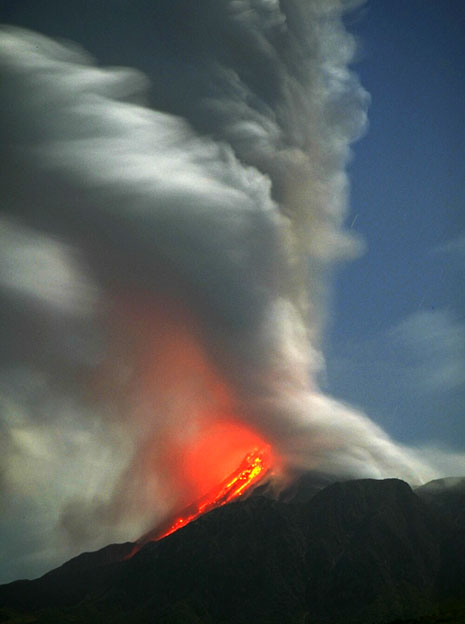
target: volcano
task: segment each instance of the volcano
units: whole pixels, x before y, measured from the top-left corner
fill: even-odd
[[[256,495],[215,508],[168,535],[142,545],[134,556],[127,558],[137,544],[112,545],[94,553],[85,553],[34,581],[19,581],[0,587],[0,613],[2,622],[59,622],[146,623],[150,622],[198,624],[255,622],[265,624],[416,623],[465,622],[465,527],[460,503],[465,485],[464,479],[454,480],[454,488],[423,487],[414,492],[406,482],[395,479],[381,480],[359,480],[331,484],[306,500],[305,492],[299,492],[293,501],[283,502]],[[310,491],[308,477],[301,482],[301,488]]]

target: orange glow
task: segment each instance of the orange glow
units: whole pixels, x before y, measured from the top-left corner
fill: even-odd
[[[265,442],[249,428],[242,424],[225,420],[213,422],[204,426],[198,436],[194,436],[190,443],[184,450],[181,466],[184,477],[191,485],[191,490],[195,490],[195,499],[199,499],[214,489],[230,475],[236,472],[237,467],[242,461],[245,455],[249,453],[250,449],[261,448],[265,446]]]
[[[128,429],[134,437],[135,453],[118,486],[119,491],[132,493],[136,487],[136,496],[128,496],[128,504],[137,506],[146,515],[153,509],[160,509],[164,515],[171,513],[170,520],[139,540],[134,553],[147,541],[160,539],[184,526],[202,514],[242,496],[276,466],[277,457],[265,438],[249,424],[248,407],[234,381],[232,355],[224,360],[219,336],[213,345],[195,315],[183,305],[181,300],[173,296],[153,300],[135,296],[116,299],[113,314],[114,329],[112,333],[114,349],[106,363],[103,380],[108,376],[112,398],[131,425]]]
[[[201,499],[184,510],[168,527],[162,529],[149,539],[156,541],[166,537],[194,520],[199,516],[242,496],[252,485],[256,485],[269,471],[272,465],[270,448],[267,444],[264,448],[255,448],[247,454],[234,472],[227,477],[218,487],[211,491]]]

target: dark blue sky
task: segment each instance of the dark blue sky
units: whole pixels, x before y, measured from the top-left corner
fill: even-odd
[[[351,189],[351,212],[348,222],[367,241],[366,255],[339,271],[335,285],[333,319],[327,335],[328,387],[334,394],[365,409],[397,439],[410,442],[436,440],[460,449],[465,447],[465,346],[464,295],[465,223],[463,191],[465,152],[465,4],[457,0],[373,0],[346,21],[360,41],[360,59],[355,68],[371,97],[369,133],[354,147],[354,159],[350,167]]]

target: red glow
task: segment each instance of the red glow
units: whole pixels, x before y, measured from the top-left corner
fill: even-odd
[[[261,448],[257,447],[247,454],[233,473],[201,499],[187,508],[173,521],[153,535],[149,536],[145,539],[159,540],[171,534],[194,520],[199,516],[242,496],[252,485],[256,485],[270,470],[272,463],[271,448],[267,445]]]
[[[147,541],[160,539],[184,526],[202,514],[242,496],[259,482],[276,464],[276,455],[261,434],[250,426],[248,407],[235,383],[231,354],[226,362],[221,356],[221,343],[216,340],[214,350],[205,329],[179,299],[169,297],[150,300],[136,296],[116,299],[114,314],[114,348],[103,372],[112,382],[112,397],[131,424],[128,429],[135,438],[136,453],[118,485],[118,491],[132,493],[136,487],[136,496],[127,496],[128,503],[144,513],[153,508],[172,513],[169,521],[143,537],[135,548],[135,552]]]
[[[185,449],[181,467],[184,477],[191,485],[191,489],[195,490],[196,494],[195,498],[200,498],[222,483],[224,479],[233,473],[251,449],[266,447],[265,442],[249,428],[242,424],[228,421],[218,421],[203,427],[200,435],[191,440],[191,444]]]

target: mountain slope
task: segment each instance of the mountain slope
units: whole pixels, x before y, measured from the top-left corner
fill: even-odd
[[[384,481],[364,480],[334,484],[322,490],[306,503],[286,503],[255,497],[217,509],[157,543],[149,543],[130,559],[117,562],[112,560],[128,555],[132,544],[114,546],[80,557],[35,581],[21,581],[0,587],[0,602],[5,622],[27,622],[21,613],[32,614],[36,622],[164,622],[239,623],[285,623],[387,622],[433,613],[439,603],[460,601],[465,581],[465,542],[461,537],[463,530],[435,507],[422,500],[402,481],[393,479]]]

